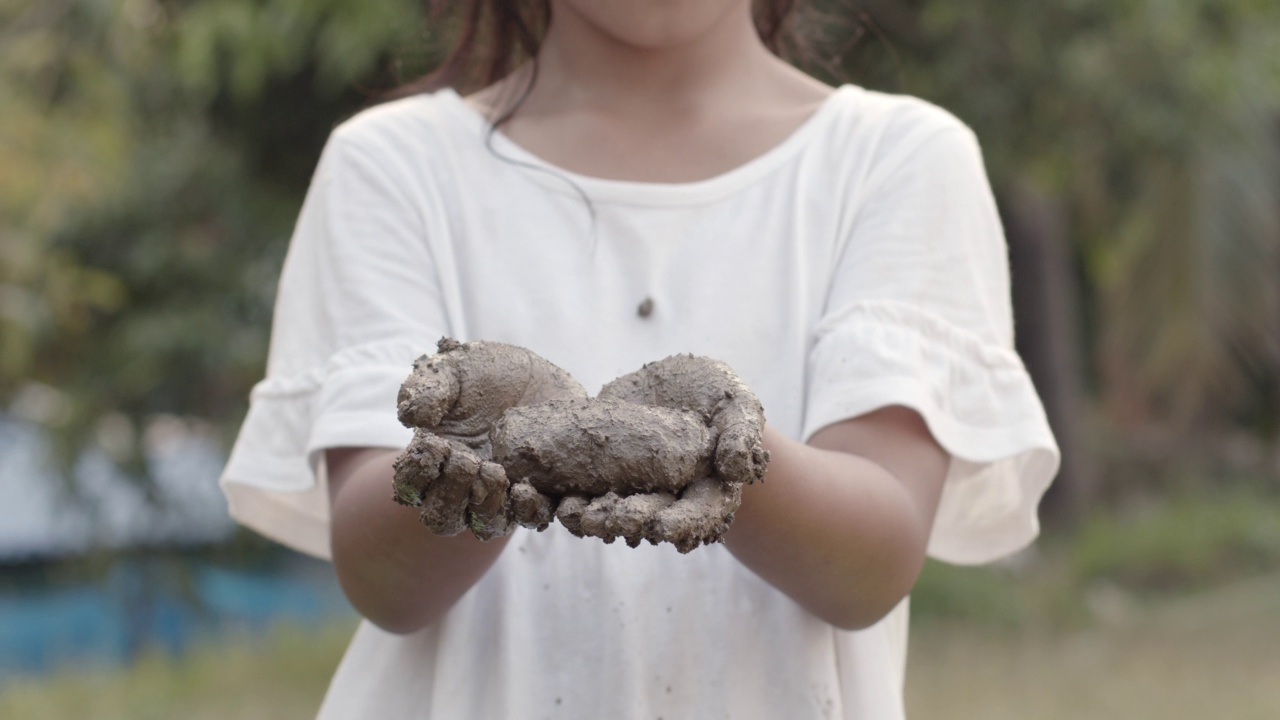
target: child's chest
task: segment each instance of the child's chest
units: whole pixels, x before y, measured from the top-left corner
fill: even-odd
[[[555,195],[547,202],[460,209],[451,216],[448,245],[454,314],[468,339],[493,339],[527,346],[570,370],[592,393],[604,383],[647,362],[678,352],[705,354],[728,362],[784,415],[792,414],[779,407],[803,395],[804,367],[812,328],[823,308],[836,246],[837,214],[806,207],[806,199],[740,192],[733,201],[685,207],[624,207],[613,204],[588,205],[580,198]],[[775,411],[770,421],[784,419]]]

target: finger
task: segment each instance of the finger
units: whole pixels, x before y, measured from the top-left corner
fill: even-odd
[[[527,482],[521,481],[511,484],[510,489],[510,502],[512,519],[521,526],[540,531],[545,530],[550,524],[553,514],[553,504],[549,497],[539,492]]]
[[[644,493],[627,496],[621,499],[615,504],[610,515],[605,522],[605,530],[615,536],[624,538],[629,547],[636,547],[645,537],[645,529],[659,512],[676,502],[675,495],[668,493]]]
[[[581,530],[584,535],[601,538],[608,544],[618,537],[624,538],[629,546],[636,547],[645,537],[645,529],[658,512],[674,503],[677,497],[669,493],[642,493],[621,497],[611,492],[590,502],[582,513]]]
[[[449,443],[427,431],[419,429],[415,433],[414,438],[406,449],[393,463],[393,499],[400,504],[417,507],[421,506],[424,498],[439,475],[451,451]]]
[[[468,527],[467,510],[473,484],[480,470],[481,460],[460,444],[452,444],[450,453],[443,466],[440,474],[423,499],[421,517],[422,522],[434,533],[449,536],[456,535]]]
[[[482,462],[477,475],[472,482],[468,506],[469,524],[474,534],[482,541],[508,534],[512,529],[508,508],[508,490],[509,482],[502,466],[489,462]]]
[[[607,544],[615,540],[616,536],[606,531],[606,524],[614,508],[621,498],[615,492],[607,492],[591,501],[583,513],[581,520],[581,529],[584,535],[600,538]]]
[[[574,495],[570,495],[562,498],[555,512],[555,516],[568,531],[578,537],[584,537],[581,527],[582,517],[589,504],[589,500],[585,497]]]
[[[409,427],[436,428],[457,401],[461,387],[450,352],[455,348],[440,342],[440,352],[430,356],[424,355],[415,361],[413,370],[401,386],[397,398],[397,414],[401,423]]]
[[[679,552],[686,553],[702,544],[718,542],[728,528],[741,501],[741,484],[724,482],[715,478],[703,478],[692,483],[676,502],[656,513],[645,532],[646,538],[655,543],[664,541],[674,544]]]
[[[761,434],[758,428],[752,424],[743,423],[729,427],[721,434],[716,446],[716,470],[726,480],[737,483],[751,483],[764,480],[770,455],[761,445]]]

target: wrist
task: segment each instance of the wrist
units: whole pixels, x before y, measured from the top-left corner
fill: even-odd
[[[815,447],[795,440],[766,425],[762,444],[772,455],[764,483],[745,486],[742,504],[724,541],[728,550],[752,571],[824,621],[844,629],[860,629],[876,623],[907,595],[923,561],[924,536],[918,529],[910,496],[889,472],[876,463],[855,454]]]

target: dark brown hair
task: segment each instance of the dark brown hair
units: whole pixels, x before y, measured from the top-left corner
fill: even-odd
[[[392,91],[384,100],[452,86],[462,94],[485,87],[505,77],[522,64],[536,56],[551,18],[551,0],[426,0],[427,13],[431,27],[446,28],[453,38],[444,60],[431,72]],[[804,49],[801,39],[793,29],[792,17],[800,0],[754,0],[754,13],[757,30],[766,47],[784,59],[792,60]]]

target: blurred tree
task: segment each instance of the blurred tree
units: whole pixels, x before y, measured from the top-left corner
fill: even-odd
[[[320,148],[334,123],[367,102],[365,85],[392,86],[392,55],[421,56],[421,12],[412,0],[372,3],[349,0],[207,0],[195,2],[148,0],[0,0],[0,180],[0,406],[56,432],[68,464],[87,443],[97,443],[143,478],[142,440],[147,419],[164,414],[204,418],[225,430],[242,415],[247,388],[260,377],[275,280],[290,228]]]

